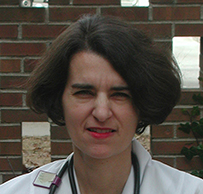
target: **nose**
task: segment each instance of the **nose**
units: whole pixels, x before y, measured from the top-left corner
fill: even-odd
[[[92,112],[92,114],[96,120],[100,122],[104,122],[109,119],[112,115],[112,111],[110,105],[109,99],[104,95],[101,94],[100,96],[99,94],[95,100],[94,104],[94,108]]]

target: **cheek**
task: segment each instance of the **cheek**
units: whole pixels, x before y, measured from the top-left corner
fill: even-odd
[[[64,118],[66,125],[67,129],[68,129],[70,124],[74,123],[74,119],[76,118],[76,114],[72,106],[72,104],[71,100],[70,100],[65,96],[63,96],[62,101],[63,110],[64,114]]]
[[[71,125],[75,126],[74,125],[78,122],[76,122],[79,118],[79,112],[76,110],[78,109],[76,109],[71,106],[66,105],[65,107],[64,105],[64,116],[66,124],[67,127]]]
[[[67,130],[69,135],[71,138],[72,140],[73,138],[77,132],[77,130],[79,127],[78,119],[78,115],[77,112],[73,111],[73,109],[70,109],[72,108],[66,106],[65,111],[64,109],[64,114],[66,129]]]
[[[67,129],[70,130],[73,128],[76,129],[80,126],[84,125],[84,123],[89,114],[90,110],[89,109],[90,106],[82,105],[78,105],[72,102],[68,102],[70,103],[67,103],[63,106],[64,110],[64,116]]]
[[[122,116],[121,116],[125,125],[134,131],[135,131],[137,126],[139,117],[137,112],[133,109],[131,108],[133,107],[129,107],[125,109],[123,109]]]

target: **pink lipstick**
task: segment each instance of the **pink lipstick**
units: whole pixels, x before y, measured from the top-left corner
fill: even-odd
[[[91,135],[93,137],[99,139],[104,139],[109,137],[113,135],[113,134],[116,130],[109,128],[100,128],[96,127],[98,128],[90,127],[92,128],[87,128],[87,129]]]

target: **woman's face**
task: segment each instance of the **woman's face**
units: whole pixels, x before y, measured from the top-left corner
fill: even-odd
[[[131,141],[135,133],[138,121],[138,115],[133,106],[130,92],[126,83],[122,78],[112,67],[106,59],[92,52],[83,51],[74,55],[70,63],[69,77],[62,98],[65,120],[67,129],[72,140],[75,153],[84,154],[91,157],[100,159],[108,158],[122,153],[131,150]]]

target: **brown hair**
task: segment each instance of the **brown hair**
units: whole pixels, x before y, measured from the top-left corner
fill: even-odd
[[[90,50],[109,60],[115,70],[119,73],[129,86],[133,99],[133,104],[139,109],[141,122],[138,126],[137,132],[141,133],[144,128],[150,124],[161,124],[169,114],[180,98],[180,76],[178,67],[170,52],[156,46],[151,39],[147,37],[144,33],[122,21],[111,17],[96,15],[88,15],[83,17],[66,29],[52,44],[41,60],[39,64],[33,72],[28,83],[29,84],[27,98],[27,102],[31,109],[38,113],[46,113],[56,124],[65,125],[63,114],[62,101],[62,96],[68,77],[70,60],[73,55],[80,51],[86,50]]]

